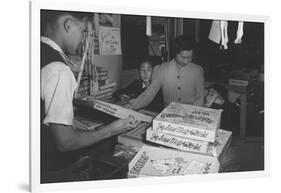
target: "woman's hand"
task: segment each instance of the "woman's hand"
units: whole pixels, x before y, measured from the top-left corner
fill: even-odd
[[[130,109],[134,109],[134,106],[133,105],[136,99],[132,99],[123,107]]]
[[[126,95],[127,94],[123,94],[119,96],[119,99],[124,102],[128,103],[130,100],[131,99],[130,96]]]

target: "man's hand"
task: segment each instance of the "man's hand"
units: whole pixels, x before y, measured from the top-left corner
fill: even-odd
[[[121,133],[125,131],[136,127],[138,123],[138,121],[134,119],[134,117],[133,116],[129,116],[129,118],[125,119],[120,119],[113,122],[111,124],[112,129],[111,130],[111,135],[115,135]]]

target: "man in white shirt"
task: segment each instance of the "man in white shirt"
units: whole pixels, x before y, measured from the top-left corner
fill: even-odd
[[[54,170],[66,165],[65,161],[57,166],[56,162],[66,159],[69,161],[67,154],[61,152],[71,152],[89,146],[106,138],[124,131],[136,125],[131,118],[117,120],[105,126],[101,129],[91,132],[83,132],[76,130],[73,121],[73,105],[72,103],[74,92],[76,88],[76,80],[72,71],[69,65],[68,55],[77,55],[86,31],[87,18],[83,12],[70,12],[47,10],[41,10],[41,98],[41,122],[41,170]]]

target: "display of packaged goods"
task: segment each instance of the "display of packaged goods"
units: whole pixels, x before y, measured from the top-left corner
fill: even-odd
[[[172,149],[165,148],[159,147],[155,147],[147,145],[144,145],[138,152],[129,164],[128,176],[136,177],[155,176],[167,176],[184,175],[199,174],[218,173],[220,165],[217,159],[213,157],[204,155],[187,152],[179,151]]]
[[[110,88],[107,89],[94,92],[94,95],[97,96],[107,93],[112,93],[112,89]]]
[[[141,122],[136,128],[130,131],[123,133],[122,134],[118,136],[118,143],[131,147],[137,150],[139,150],[144,144],[146,136],[145,136],[147,128],[150,126],[150,123],[145,122]]]
[[[97,76],[107,76],[108,74],[108,72],[107,71],[104,71],[96,73],[99,75]]]
[[[84,91],[79,91],[77,94],[77,98],[82,98],[88,96],[89,93],[88,90],[82,90]]]
[[[89,90],[89,87],[85,86],[83,87],[79,87],[78,92],[81,92]]]
[[[106,76],[98,76],[98,80],[107,80],[108,78],[107,74]]]
[[[153,129],[157,131],[173,135],[189,138],[197,140],[201,140],[211,142],[215,142],[216,132],[220,125],[221,115],[222,110],[208,108],[190,105],[171,102],[153,121]]]
[[[98,73],[105,72],[107,72],[107,69],[103,67],[99,66],[96,66],[96,69]]]
[[[98,99],[101,100],[105,102],[111,102],[112,100],[112,96],[110,95],[111,96],[107,96],[100,98]]]
[[[98,79],[97,81],[99,86],[102,86],[106,85],[106,80],[100,80]]]
[[[107,92],[109,93],[103,93],[105,94],[95,96],[96,99],[108,98],[112,98],[112,92]]]
[[[207,153],[207,149],[209,144],[209,142],[197,140],[189,139],[191,138],[186,138],[178,136],[168,134],[164,133],[154,130],[151,129],[153,128],[149,128],[146,132],[146,140],[152,142],[162,145],[185,151],[188,151],[202,153]]]
[[[101,121],[85,118],[86,117],[75,116],[74,118],[74,122],[75,128],[76,128],[80,130],[88,131],[93,130],[103,125],[104,125]]]
[[[101,89],[99,90],[101,90],[109,88],[114,87],[116,86],[116,82],[113,82],[106,85],[98,87]]]
[[[118,105],[102,101],[96,99],[93,108],[94,108],[105,113],[109,114],[118,118],[124,119],[130,117],[130,116],[134,117],[135,120],[145,122],[151,122],[153,117],[145,115],[130,109],[125,108]]]

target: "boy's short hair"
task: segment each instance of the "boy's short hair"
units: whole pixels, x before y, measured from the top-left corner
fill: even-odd
[[[57,22],[58,18],[64,15],[68,14],[79,20],[86,18],[90,20],[94,19],[93,18],[93,13],[86,12],[70,11],[52,10],[48,10],[42,9],[40,12],[41,31],[41,35],[43,34],[48,24],[49,25],[53,25]]]

